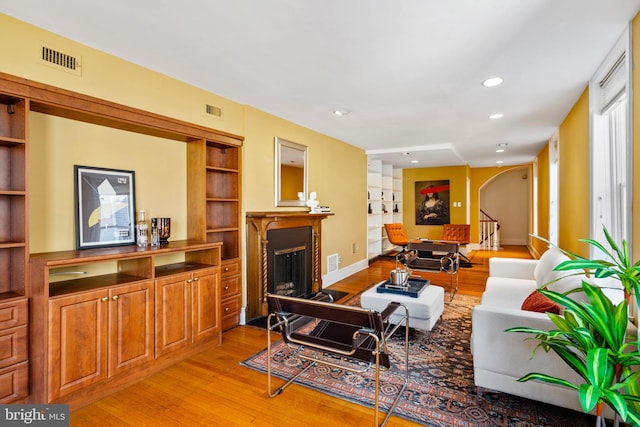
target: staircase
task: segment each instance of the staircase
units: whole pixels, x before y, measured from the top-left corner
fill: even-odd
[[[500,239],[499,235],[500,225],[497,220],[494,219],[480,208],[480,248],[484,250],[491,250],[498,251],[500,248]]]

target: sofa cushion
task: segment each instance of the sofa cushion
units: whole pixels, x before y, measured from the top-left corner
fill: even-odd
[[[534,277],[538,288],[543,287],[547,283],[560,277],[566,276],[567,272],[557,272],[553,270],[557,265],[569,259],[562,251],[554,247],[552,247],[545,251],[538,261],[534,271]]]
[[[519,309],[522,302],[532,291],[536,290],[535,281],[531,280],[500,278],[489,278],[485,292],[482,295],[482,305],[492,306],[506,308]]]
[[[552,291],[564,294],[569,291],[573,290],[577,288],[582,288],[582,281],[588,281],[591,283],[585,275],[581,274],[576,275],[569,272],[565,271],[562,277],[554,281],[547,282],[546,288]],[[567,295],[576,302],[588,302],[588,299],[583,291],[580,291]]]
[[[523,302],[521,306],[522,310],[537,312],[542,313],[550,312],[556,314],[560,314],[560,307],[547,297],[539,292],[537,289],[527,296],[527,298]]]
[[[536,283],[534,280],[501,277],[489,277],[486,282],[485,287],[485,291],[497,291],[506,293],[519,292],[525,292],[524,295],[528,295],[531,291],[537,288]]]

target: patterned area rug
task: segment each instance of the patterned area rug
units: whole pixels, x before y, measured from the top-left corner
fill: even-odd
[[[578,427],[594,425],[595,418],[576,412],[502,393],[485,392],[482,396],[477,395],[473,380],[473,367],[470,346],[472,307],[479,302],[479,298],[456,294],[454,301],[449,302],[449,296],[445,295],[445,313],[431,332],[410,331],[410,380],[403,396],[394,412],[394,416],[399,416],[431,427],[476,426],[533,427]],[[357,374],[320,365],[310,370],[298,379],[298,383],[334,396],[371,407],[374,396],[373,370],[364,374]],[[298,372],[303,363],[297,358],[289,356],[285,345],[281,341],[274,345],[272,367],[276,375],[287,378]],[[384,400],[380,407],[390,404],[399,388],[398,369],[381,374],[381,395]],[[240,363],[246,366],[266,373],[266,351],[264,350]],[[391,354],[401,355],[403,351],[402,337],[391,339]],[[359,297],[353,297],[347,304],[359,305]],[[402,359],[394,361],[402,366]]]

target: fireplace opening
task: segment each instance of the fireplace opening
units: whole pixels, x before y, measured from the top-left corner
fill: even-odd
[[[268,243],[267,248],[268,255],[267,260],[267,292],[295,297],[306,297],[312,293],[312,249],[312,231],[310,226],[293,228],[269,230],[267,234]]]
[[[299,297],[303,297],[308,293],[305,285],[306,281],[305,256],[306,250],[306,246],[297,246],[297,247],[275,251],[274,280],[274,293],[280,295]]]

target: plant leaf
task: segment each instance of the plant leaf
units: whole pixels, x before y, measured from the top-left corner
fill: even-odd
[[[533,372],[535,373],[530,373],[522,377],[517,380],[519,382],[524,382],[532,380],[536,380],[552,384],[556,384],[559,385],[576,390],[580,389],[579,387],[564,379],[559,378],[551,376],[546,374],[539,373]]]
[[[590,384],[582,384],[579,388],[579,400],[584,412],[588,412],[592,410],[601,398],[601,394],[599,390],[594,386]]]

